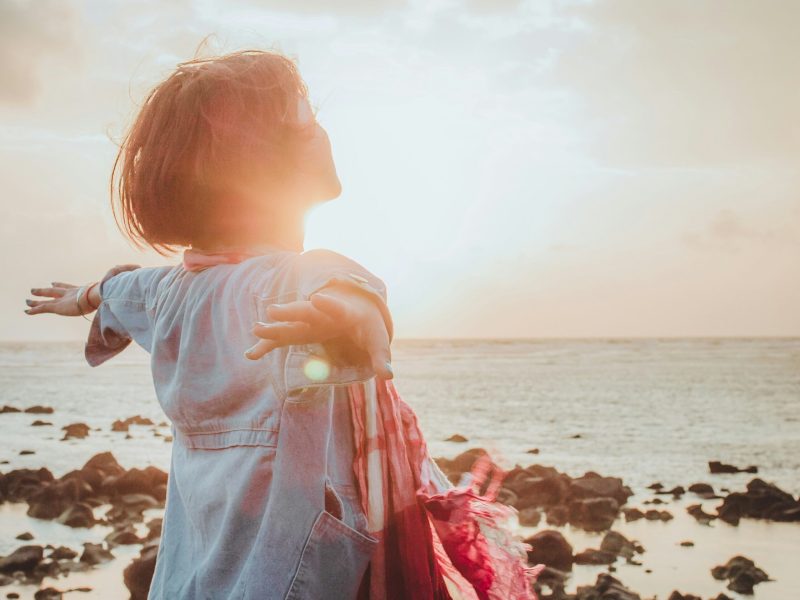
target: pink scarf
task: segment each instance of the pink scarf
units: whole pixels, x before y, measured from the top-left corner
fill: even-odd
[[[358,600],[399,600],[410,598],[425,600],[537,600],[531,585],[545,565],[527,566],[527,551],[531,548],[512,533],[509,522],[516,511],[497,502],[496,495],[502,476],[500,470],[486,460],[478,460],[470,473],[472,482],[468,487],[454,487],[430,457],[415,412],[402,400],[391,381],[375,378],[348,386],[355,442],[354,470],[370,534],[380,540],[369,566],[369,586],[363,586]],[[200,271],[218,264],[234,264],[263,253],[257,250],[205,252],[190,248],[183,253],[183,266],[188,271]],[[495,475],[484,496],[478,493],[491,467]]]
[[[515,513],[514,509],[496,502],[496,495],[503,473],[487,459],[477,461],[471,472],[472,483],[465,487],[454,487],[430,457],[414,411],[402,399],[390,381],[375,378],[363,383],[351,384],[349,388],[356,450],[354,468],[370,534],[380,539],[370,564],[369,591],[358,600],[399,600],[407,598],[469,600],[537,600],[531,585],[545,565],[527,566],[527,551],[531,548],[512,533],[509,521]],[[478,492],[492,467],[494,476],[484,496]]]

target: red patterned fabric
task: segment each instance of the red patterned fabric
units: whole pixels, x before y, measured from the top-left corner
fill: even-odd
[[[513,535],[507,521],[515,511],[494,501],[502,474],[495,468],[495,477],[484,496],[478,493],[491,465],[487,458],[477,462],[472,471],[472,483],[466,487],[453,487],[430,457],[415,414],[399,395],[391,382],[375,379],[349,386],[355,441],[354,467],[370,532],[381,541],[370,564],[368,600],[387,600],[407,598],[473,600],[536,600],[531,584],[544,566],[527,567],[527,545]]]

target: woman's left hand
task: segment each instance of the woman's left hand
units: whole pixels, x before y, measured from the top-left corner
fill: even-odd
[[[55,281],[50,287],[40,288],[32,288],[30,291],[32,295],[41,297],[50,298],[50,300],[37,300],[27,299],[26,303],[29,308],[25,310],[26,314],[32,315],[43,314],[54,314],[62,316],[80,316],[93,312],[93,306],[79,305],[79,301],[86,302],[87,298],[78,298],[79,292],[84,289],[73,284]],[[103,278],[108,277],[127,271],[138,269],[140,265],[126,264],[116,266],[110,269]],[[99,294],[96,289],[92,292],[95,296],[94,305],[99,304]]]
[[[332,285],[312,295],[309,301],[300,301],[268,307],[268,316],[276,321],[272,323],[256,323],[252,332],[261,339],[244,354],[248,359],[257,360],[276,348],[288,345],[326,342],[344,336],[359,349],[367,353],[375,373],[382,379],[391,379],[393,375],[391,364],[390,339],[386,321],[375,300],[349,286],[343,285]]]

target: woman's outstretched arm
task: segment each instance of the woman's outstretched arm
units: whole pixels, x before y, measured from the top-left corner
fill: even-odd
[[[37,300],[27,299],[26,303],[29,308],[25,310],[26,314],[32,315],[43,314],[54,314],[62,316],[78,316],[90,314],[99,306],[102,300],[100,286],[93,283],[82,286],[56,281],[49,287],[31,289],[31,294],[38,297],[51,298],[47,300]],[[127,271],[131,271],[141,267],[138,265],[127,264],[116,266],[109,270],[104,277],[109,277]]]

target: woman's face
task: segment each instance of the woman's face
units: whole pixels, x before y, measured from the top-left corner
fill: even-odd
[[[299,192],[313,203],[322,202],[333,199],[339,196],[341,192],[341,185],[333,159],[330,141],[326,131],[315,118],[310,105],[307,99],[301,98],[298,103],[298,120],[300,124],[312,128],[309,137],[304,137],[297,147],[296,163],[298,167],[296,185]]]

